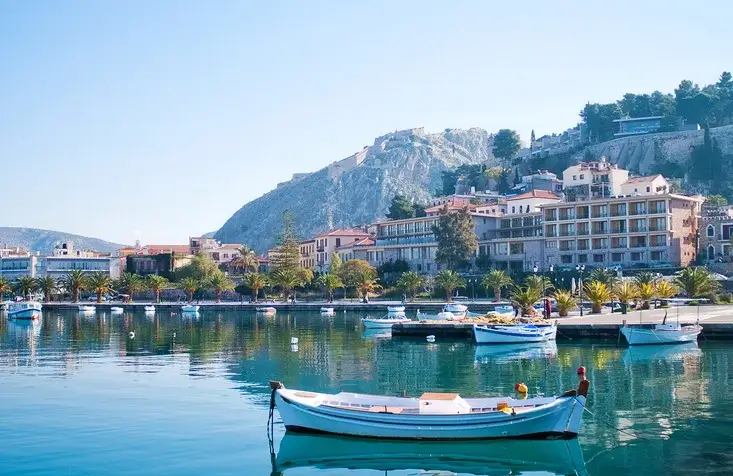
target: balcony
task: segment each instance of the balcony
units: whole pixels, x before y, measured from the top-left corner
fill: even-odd
[[[632,243],[630,247],[635,249],[642,248],[647,248],[647,246],[645,242],[640,242],[636,243]]]
[[[649,214],[663,214],[667,213],[665,207],[653,207],[649,209]]]
[[[588,245],[578,245],[577,248],[577,250],[582,251],[586,251],[590,249]]]
[[[544,218],[545,221],[556,221],[557,219],[557,215],[551,214],[553,215],[545,215]]]
[[[592,219],[606,218],[610,217],[609,216],[608,212],[602,212],[597,213],[593,213],[592,215]]]
[[[560,220],[574,220],[575,218],[576,217],[572,214],[560,214],[559,219]]]
[[[593,228],[592,234],[597,235],[608,234],[608,229],[606,228]]]
[[[432,235],[427,237],[414,237],[392,238],[380,238],[382,237],[376,239],[376,246],[401,245],[424,244],[430,244],[435,243],[435,239]]]
[[[622,217],[626,216],[626,210],[624,209],[620,209],[622,210],[611,210],[611,212],[610,216],[613,217]]]
[[[625,243],[619,242],[617,243],[611,242],[611,248],[614,249],[620,249],[627,248],[627,244]]]
[[[632,226],[631,228],[630,226],[630,233],[636,233],[643,232],[647,232],[647,227],[645,226],[635,226],[637,227]]]
[[[649,227],[649,231],[652,232],[664,232],[669,231],[663,226],[652,225]]]
[[[573,231],[560,231],[559,236],[562,237],[566,237],[575,236],[575,232]]]
[[[646,209],[640,208],[641,209],[637,208],[638,209],[631,209],[629,215],[635,216],[638,215],[643,215],[647,214],[647,213]]]
[[[616,228],[611,228],[611,233],[614,234],[623,234],[627,233],[627,229],[623,227],[620,227]]]
[[[546,237],[553,238],[558,236],[556,232],[550,231],[548,231],[545,235]]]
[[[577,231],[577,235],[580,236],[585,236],[589,235],[590,231],[589,229],[578,229]]]

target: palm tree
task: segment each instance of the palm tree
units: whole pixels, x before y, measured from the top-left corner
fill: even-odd
[[[425,278],[417,273],[413,271],[404,272],[396,283],[398,287],[404,289],[409,293],[411,302],[414,302],[417,292],[421,287],[425,285]]]
[[[612,290],[612,294],[620,301],[621,309],[622,314],[627,314],[628,308],[628,303],[637,297],[637,287],[629,281],[620,281],[614,286]]]
[[[210,277],[206,283],[207,287],[208,287],[215,293],[216,299],[216,303],[220,303],[222,293],[234,290],[234,285],[231,279],[222,273],[217,273]]]
[[[552,282],[549,277],[533,274],[526,277],[525,281],[525,285],[529,287],[533,287],[541,290],[544,297],[545,291],[554,289]]]
[[[605,268],[596,268],[591,271],[588,276],[588,281],[597,281],[605,284],[607,288],[611,288],[620,280],[616,274],[613,270]]]
[[[481,285],[487,289],[491,288],[494,292],[495,301],[501,301],[501,296],[502,288],[510,287],[513,283],[512,279],[502,270],[494,270],[483,277]]]
[[[558,311],[558,315],[561,317],[567,317],[570,311],[577,308],[577,303],[575,299],[569,291],[556,291],[553,295],[554,299],[555,299]]]
[[[239,249],[239,253],[229,264],[230,268],[236,270],[241,270],[246,273],[253,272],[251,273],[257,272],[259,265],[259,261],[254,251],[246,245],[244,245]]]
[[[655,286],[656,293],[657,297],[663,300],[671,298],[679,294],[679,289],[673,284],[666,280],[661,279],[657,282]]]
[[[511,296],[512,301],[521,308],[522,315],[531,315],[533,307],[536,303],[542,299],[543,295],[542,290],[531,286],[514,286]]]
[[[324,289],[328,302],[333,302],[333,293],[334,289],[341,288],[345,287],[342,281],[336,274],[326,273],[319,276],[317,283]]]
[[[637,287],[643,284],[654,284],[656,280],[656,274],[649,272],[641,272],[634,277],[634,282]]]
[[[642,309],[646,310],[650,308],[650,302],[655,296],[655,285],[652,283],[648,283],[644,282],[636,285],[637,290],[637,294],[639,298],[642,302]]]
[[[585,298],[591,302],[592,306],[592,313],[601,313],[602,307],[605,302],[609,302],[613,296],[607,285],[599,281],[590,281],[584,285],[584,292]]]
[[[18,291],[24,298],[24,299],[29,300],[31,295],[34,291],[38,290],[38,286],[36,280],[31,277],[21,277],[16,280],[16,287]]]
[[[73,303],[78,303],[80,292],[86,288],[87,284],[87,278],[83,270],[72,270],[62,279],[65,290],[71,294]]]
[[[160,299],[160,295],[161,291],[165,288],[168,283],[168,281],[165,277],[157,275],[149,275],[146,279],[146,283],[148,288],[153,291],[154,295],[154,300],[157,304]]]
[[[689,298],[699,298],[713,295],[720,287],[720,283],[714,279],[707,269],[700,267],[688,267],[679,272],[673,282],[677,286],[684,291]]]
[[[134,299],[134,294],[141,291],[145,289],[146,285],[142,277],[136,274],[132,273],[124,273],[121,280],[121,284],[126,290],[129,296],[129,302],[132,302]]]
[[[9,280],[4,277],[0,277],[0,302],[4,300],[4,295],[6,292],[10,292],[12,289],[12,284]]]
[[[97,303],[102,303],[102,296],[111,292],[112,290],[112,280],[110,276],[103,272],[94,272],[87,277],[87,288],[95,293],[97,297]]]
[[[200,288],[201,284],[199,280],[193,277],[186,277],[181,279],[179,283],[180,288],[186,293],[188,303],[192,303],[194,293]]]
[[[445,289],[447,302],[451,302],[453,293],[456,289],[466,287],[466,282],[459,274],[452,270],[444,270],[437,274],[435,278],[435,282],[437,286]]]
[[[294,289],[302,285],[303,281],[303,275],[299,270],[283,268],[272,272],[270,276],[270,282],[274,285],[280,287],[283,293],[285,299],[288,299],[293,289]]]
[[[253,302],[257,303],[257,298],[259,290],[267,286],[268,282],[267,276],[263,274],[259,273],[248,273],[244,275],[243,284],[248,288],[252,290],[252,296]]]
[[[37,278],[37,285],[38,289],[44,293],[44,302],[50,302],[52,294],[58,289],[58,284],[56,280],[50,276],[45,276],[43,277]]]
[[[357,273],[354,280],[355,287],[364,299],[368,299],[369,295],[375,292],[376,290],[381,289],[381,285],[378,282],[377,276],[375,271],[370,269],[364,269]]]

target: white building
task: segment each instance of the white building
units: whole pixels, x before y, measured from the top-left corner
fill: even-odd
[[[623,195],[653,195],[663,193],[667,193],[669,190],[669,182],[660,174],[637,177],[631,177],[623,185],[622,183],[621,191]]]
[[[563,175],[563,185],[566,193],[577,196],[590,198],[597,197],[606,197],[622,195],[622,185],[628,181],[629,175],[628,171],[617,167],[617,165],[608,163],[605,158],[601,158],[601,160],[596,162],[584,162],[571,166],[564,170]]]
[[[208,248],[201,251],[201,253],[206,255],[219,265],[229,263],[241,253],[239,251],[242,245],[236,244],[223,244],[214,248]]]
[[[0,276],[10,281],[14,281],[22,277],[30,277],[35,278],[37,274],[36,268],[37,266],[37,256],[28,255],[26,256],[7,256],[0,259]]]
[[[50,256],[38,259],[37,272],[37,276],[50,276],[56,279],[64,278],[70,271],[76,270],[80,270],[86,273],[102,272],[113,277],[115,273],[119,274],[119,266],[113,266],[114,261],[119,262],[118,258],[104,257],[86,257],[64,256]]]
[[[533,190],[517,196],[506,198],[506,213],[509,215],[524,215],[539,212],[541,205],[560,202],[561,198],[550,192],[543,190]]]

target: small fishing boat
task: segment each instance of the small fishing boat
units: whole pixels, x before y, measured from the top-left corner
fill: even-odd
[[[422,321],[425,320],[447,320],[445,321],[461,320],[462,317],[454,315],[453,313],[444,311],[440,312],[437,314],[432,314],[420,313],[418,309],[417,316],[418,320]]]
[[[144,308],[145,313],[154,313],[156,309],[155,306],[151,305],[145,305]]]
[[[267,315],[272,315],[276,314],[277,311],[275,307],[256,307],[256,312]]]
[[[8,317],[14,319],[37,319],[41,314],[42,307],[41,303],[32,301],[21,301],[17,302],[11,302],[8,306]]]
[[[698,336],[702,330],[702,326],[695,324],[690,324],[684,325],[677,323],[675,324],[657,324],[650,327],[645,327],[633,325],[627,325],[621,328],[621,332],[627,341],[629,345],[677,344],[692,342],[696,342]]]
[[[494,308],[492,312],[499,314],[506,315],[512,315],[514,314],[514,310],[512,306],[510,305],[496,305],[498,306],[494,306]]]
[[[287,432],[281,441],[277,455],[272,459],[275,465],[271,474],[287,474],[290,468],[310,467],[320,470],[330,470],[334,474],[344,474],[356,470],[367,470],[383,472],[404,471],[408,474],[437,475],[490,475],[555,474],[586,476],[585,463],[578,439],[537,441],[509,440],[488,442],[482,441],[383,441],[371,439],[325,435],[312,435]]]
[[[351,393],[326,394],[287,389],[279,382],[269,382],[273,393],[272,406],[277,408],[283,423],[288,431],[310,433],[327,433],[340,435],[392,439],[443,440],[512,438],[546,439],[575,438],[580,428],[589,384],[585,377],[585,369],[581,367],[578,371],[580,378],[578,389],[556,397],[538,397],[523,399],[508,397],[463,398],[454,393],[425,393],[418,398],[368,395]]]
[[[407,318],[392,317],[380,318],[370,318],[362,318],[361,321],[365,328],[370,329],[384,329],[391,328],[395,324],[399,324],[409,322],[411,322],[411,320]]]
[[[405,306],[403,305],[400,305],[396,306],[387,306],[387,309],[388,313],[404,313],[405,311]]]
[[[124,312],[124,308],[116,306],[114,306],[110,308],[111,314],[121,314]]]
[[[538,326],[530,324],[524,325],[474,325],[473,329],[475,339],[478,344],[497,344],[520,343],[534,343],[555,340],[557,331],[557,324],[556,322],[551,325],[540,325]]]
[[[320,310],[321,315],[323,315],[330,316],[335,315],[335,311],[333,307],[321,307]]]
[[[81,313],[92,313],[96,312],[96,307],[92,305],[79,305],[77,310]]]
[[[200,307],[199,305],[187,304],[181,307],[182,312],[187,313],[195,313],[199,311]]]
[[[452,313],[455,317],[465,317],[468,309],[467,306],[459,303],[447,303],[444,307],[443,311]]]

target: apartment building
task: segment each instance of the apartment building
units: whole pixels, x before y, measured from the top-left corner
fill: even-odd
[[[14,281],[22,277],[30,277],[35,278],[37,275],[37,271],[38,257],[31,255],[8,255],[0,258],[0,276],[10,281]]]
[[[600,266],[686,266],[694,262],[696,251],[695,243],[702,198],[665,193],[634,196],[599,197],[581,202],[566,202],[541,206],[545,241],[544,255],[547,265],[566,266],[585,265]]]
[[[338,229],[316,236],[313,240],[315,244],[315,265],[310,267],[321,273],[329,269],[332,255],[337,249],[350,243],[357,242],[370,237],[368,232],[360,230]],[[301,257],[303,255],[301,249]]]
[[[600,161],[590,162],[582,162],[567,168],[563,172],[563,181],[564,191],[569,201],[600,197],[608,197],[622,195],[622,185],[628,181],[629,177],[628,171],[608,162],[602,157]]]
[[[543,268],[546,264],[544,253],[544,244],[542,218],[542,212],[533,212],[522,216],[502,217],[499,221],[499,227],[495,234],[489,240],[479,240],[479,255],[487,254],[495,268],[512,271],[531,271],[534,267]]]

